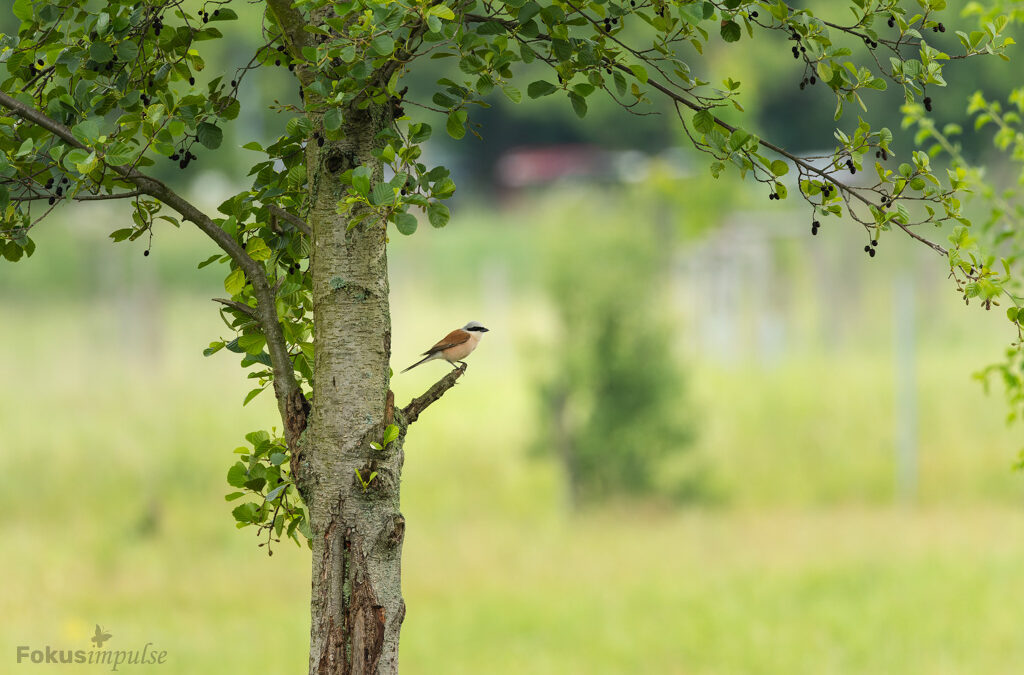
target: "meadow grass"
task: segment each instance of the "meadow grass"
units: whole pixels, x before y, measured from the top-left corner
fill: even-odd
[[[447,275],[468,244],[426,236],[397,242],[393,258],[394,366],[399,370],[454,320],[483,319],[493,328],[460,384],[418,421],[407,444],[402,497],[408,524],[402,581],[409,612],[403,629],[401,664],[408,673],[808,673],[1012,673],[1024,660],[1019,607],[1024,606],[1022,477],[1010,470],[1020,435],[1002,424],[1005,409],[998,397],[986,397],[968,374],[998,352],[1000,337],[990,316],[949,326],[944,313],[927,315],[917,356],[920,474],[916,500],[897,505],[894,481],[892,368],[886,313],[856,315],[873,339],[791,354],[774,364],[691,360],[688,405],[701,423],[687,460],[705,469],[714,500],[684,508],[668,504],[612,504],[583,513],[566,512],[560,470],[550,458],[532,456],[534,350],[547,320],[532,291],[504,297],[528,272],[511,264],[496,282],[486,254],[472,272],[480,290],[439,303],[436,288],[413,280]],[[76,287],[80,272],[68,259],[51,276],[32,268],[6,269],[0,307],[0,408],[1,506],[0,670],[13,672],[16,645],[87,647],[96,623],[113,633],[110,649],[154,643],[169,653],[167,673],[304,672],[308,642],[309,552],[283,541],[268,558],[251,531],[234,529],[224,477],[245,432],[274,424],[274,403],[265,395],[240,408],[249,386],[231,355],[202,358],[201,347],[225,332],[207,298],[220,292],[217,274],[199,275],[184,292],[173,291],[173,277],[94,270],[97,288],[118,288],[117,278],[136,281],[100,300]],[[525,261],[529,235],[500,222],[469,235],[478,251],[504,247]],[[430,363],[392,382],[399,404],[423,391],[444,369]],[[187,238],[153,255],[201,260]],[[32,666],[32,672],[66,672],[66,667]]]

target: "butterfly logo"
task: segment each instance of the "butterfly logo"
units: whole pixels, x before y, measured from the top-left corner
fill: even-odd
[[[104,632],[97,623],[95,633],[91,640],[97,648],[102,648],[104,642],[108,640],[112,637],[111,633]]]

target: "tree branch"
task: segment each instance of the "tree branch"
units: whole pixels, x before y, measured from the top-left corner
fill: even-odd
[[[281,325],[277,316],[274,290],[269,285],[263,265],[251,258],[239,242],[221,228],[208,216],[161,181],[146,175],[133,168],[106,165],[123,179],[136,186],[140,192],[156,199],[177,212],[183,219],[193,223],[231,257],[252,285],[257,300],[256,317],[265,333],[274,375],[274,387],[289,446],[293,449],[306,423],[304,414],[300,420],[296,411],[305,408],[298,403],[298,397],[304,398],[297,383]],[[92,151],[79,141],[67,127],[32,107],[0,91],[0,104],[23,119],[48,131],[72,147]]]
[[[466,371],[466,366],[454,369],[437,382],[422,395],[414,399],[401,410],[407,425],[411,425],[427,407],[436,401],[455,385],[457,381]]]
[[[271,214],[279,218],[286,220],[291,223],[297,228],[306,236],[311,239],[312,237],[312,229],[304,220],[282,208],[274,204],[265,204]]]
[[[250,305],[229,299],[219,298],[212,298],[212,301],[219,303],[248,315],[254,319],[259,320],[256,308],[251,307]]]
[[[80,194],[69,197],[65,196],[59,197],[55,195],[44,194],[40,195],[20,196],[12,196],[9,201],[16,202],[24,202],[44,200],[54,196],[59,201],[68,199],[79,202],[113,200],[134,198],[145,194],[140,190],[134,190],[129,192],[108,194]]]

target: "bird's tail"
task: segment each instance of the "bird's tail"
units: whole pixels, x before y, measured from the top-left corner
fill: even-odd
[[[430,360],[436,356],[435,354],[427,354],[424,358],[408,367],[400,373],[404,373],[424,363],[425,362]]]

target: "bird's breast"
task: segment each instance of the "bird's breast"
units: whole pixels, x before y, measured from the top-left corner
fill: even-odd
[[[451,361],[457,361],[463,359],[467,356],[474,350],[478,343],[478,339],[471,339],[461,344],[456,345],[445,350],[443,352],[445,359]]]

